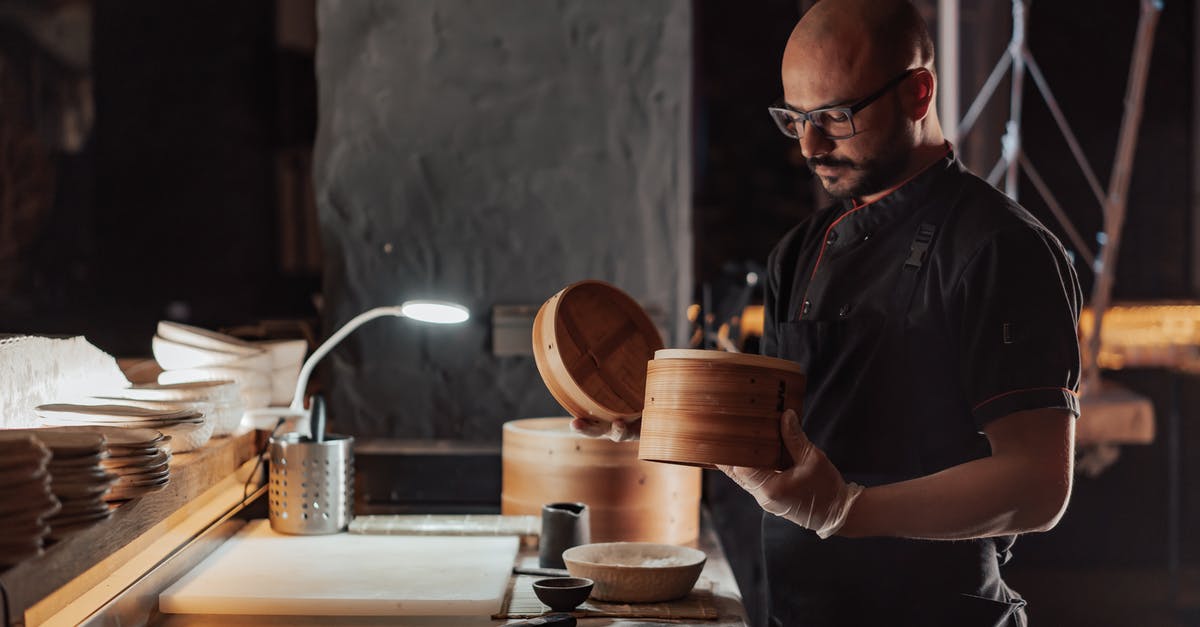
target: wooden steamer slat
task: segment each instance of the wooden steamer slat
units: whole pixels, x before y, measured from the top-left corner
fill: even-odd
[[[504,424],[502,451],[502,513],[506,515],[540,515],[542,504],[559,501],[575,501],[588,503],[592,542],[639,541],[679,544],[691,542],[698,537],[701,474],[698,468],[638,461],[638,442],[617,443],[606,439],[593,439],[569,432],[568,418],[542,418],[512,421]]]

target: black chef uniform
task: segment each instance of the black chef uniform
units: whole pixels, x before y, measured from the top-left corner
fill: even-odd
[[[870,486],[920,477],[991,454],[983,429],[990,421],[1020,410],[1060,408],[1078,415],[1079,350],[1076,329],[1081,299],[1077,277],[1059,241],[1033,215],[965,169],[949,150],[946,156],[879,200],[865,205],[849,202],[819,211],[788,233],[769,256],[763,353],[800,362],[808,376],[801,424],[810,439],[825,452],[847,480]],[[766,514],[762,524],[773,623],[787,626],[824,625],[1023,625],[1024,601],[1003,583],[999,571],[1014,541],[1012,536],[965,541],[928,541],[893,538],[820,538],[791,522]]]

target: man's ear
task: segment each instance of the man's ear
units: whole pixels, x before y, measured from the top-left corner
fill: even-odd
[[[912,76],[909,88],[905,90],[911,104],[910,108],[912,121],[919,121],[925,118],[934,102],[935,85],[936,79],[932,72],[921,67]]]

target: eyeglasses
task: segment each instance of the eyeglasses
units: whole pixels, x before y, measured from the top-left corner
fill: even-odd
[[[810,122],[827,138],[833,140],[847,139],[857,134],[853,119],[854,114],[866,108],[915,72],[915,68],[906,71],[888,82],[878,90],[855,103],[845,106],[821,108],[806,112],[791,108],[781,99],[767,110],[782,133],[789,138],[798,139],[803,137],[806,122]]]

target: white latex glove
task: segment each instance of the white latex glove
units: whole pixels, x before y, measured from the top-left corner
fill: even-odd
[[[823,539],[835,534],[843,525],[851,507],[863,490],[862,486],[845,482],[840,473],[821,450],[811,443],[801,428],[797,414],[789,408],[781,418],[781,433],[784,443],[794,462],[793,466],[782,471],[728,466],[717,467],[753,496],[765,511],[787,519],[801,526],[814,531]]]
[[[570,424],[571,430],[586,436],[596,438],[604,437],[616,442],[635,440],[640,439],[640,418],[630,422],[619,419],[609,422],[604,420],[588,418],[574,418]]]

